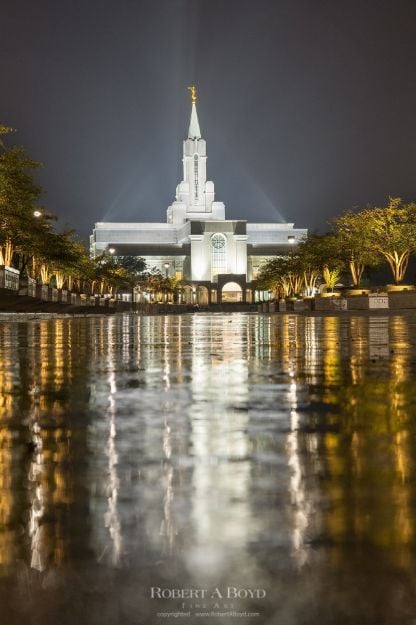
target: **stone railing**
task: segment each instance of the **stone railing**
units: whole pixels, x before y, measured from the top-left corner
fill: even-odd
[[[47,302],[45,301],[49,301],[49,289],[48,285],[39,285],[39,283],[36,287],[36,297],[41,300]]]
[[[36,280],[27,276],[25,277],[19,277],[19,286],[18,295],[21,296],[36,297]]]
[[[32,278],[28,277],[27,278],[27,295],[30,297],[36,297],[36,280]]]
[[[110,308],[121,312],[133,310],[133,304],[129,302],[118,300],[109,296],[103,296],[80,293],[74,293],[64,289],[60,290],[47,284],[38,284],[35,279],[25,276],[20,279],[20,272],[16,269],[4,266],[0,266],[0,289],[7,289],[14,292],[22,298],[32,298],[35,300],[40,300],[38,309],[47,311],[50,310],[57,311],[58,309],[51,306],[45,306],[45,304],[59,304],[76,307],[100,308],[103,313]],[[25,303],[23,308],[19,302],[19,309],[23,310],[25,305],[27,309],[31,311],[37,307],[36,301]],[[13,309],[13,302],[9,305]],[[93,312],[89,310],[86,312]]]
[[[390,309],[397,310],[416,309],[416,289],[409,288],[400,290],[398,287],[395,291],[379,292],[361,291],[354,294],[330,294],[326,296],[307,297],[295,299],[296,298],[288,298],[284,300],[280,300],[276,305],[270,303],[266,305],[263,303],[257,305],[258,312],[296,312],[319,311],[325,312],[360,311],[381,311]]]
[[[62,303],[68,303],[68,291],[63,289],[63,290],[58,291],[58,301]]]
[[[48,296],[49,301],[56,302],[58,302],[58,290],[55,288],[50,288],[49,291],[49,298]]]

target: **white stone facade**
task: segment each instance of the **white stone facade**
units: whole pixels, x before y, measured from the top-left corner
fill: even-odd
[[[91,238],[91,255],[96,256],[113,247],[116,255],[135,255],[144,257],[149,268],[153,267],[190,285],[203,284],[209,291],[219,289],[229,277],[231,282],[240,284],[243,292],[255,288],[254,281],[261,266],[268,258],[286,253],[307,235],[306,229],[295,229],[293,223],[251,223],[244,220],[226,220],[224,203],[215,201],[214,183],[206,179],[207,173],[206,142],[201,136],[196,107],[193,101],[188,136],[183,145],[183,180],[178,184],[174,202],[167,208],[167,223],[116,223],[104,222],[96,223]]]

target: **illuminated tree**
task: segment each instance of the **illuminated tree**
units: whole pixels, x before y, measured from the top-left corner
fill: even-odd
[[[275,298],[288,297],[300,294],[304,285],[304,281],[303,270],[300,257],[297,253],[289,256],[281,256],[270,259],[262,267],[257,281],[258,287],[263,290],[269,290],[273,292]]]
[[[306,296],[307,295],[314,295],[318,280],[321,274],[321,264],[316,252],[316,248],[312,243],[308,243],[308,239],[306,239],[298,245],[298,249],[300,269],[303,276],[303,283]]]
[[[273,291],[275,297],[287,297],[301,294],[312,295],[320,278],[324,281],[327,288],[332,290],[339,280],[342,268],[344,264],[339,255],[339,249],[337,238],[333,234],[323,235],[313,234],[304,241],[298,244],[296,250],[293,254],[273,258],[266,262],[261,269],[258,281],[259,288]]]
[[[146,269],[146,261],[142,257],[136,256],[116,256],[114,260],[115,260],[115,264],[127,270],[132,277],[140,278]]]
[[[57,289],[62,289],[66,286],[71,291],[73,286],[74,278],[78,278],[87,283],[91,273],[92,263],[83,244],[75,240],[73,231],[57,233],[55,243],[55,252],[50,264]]]
[[[95,258],[93,262],[94,266],[91,276],[91,288],[93,292],[97,286],[100,294],[107,292],[113,295],[120,289],[129,289],[133,290],[146,279],[144,270],[146,266],[144,259],[137,257],[130,257],[124,256],[116,257],[105,253],[100,256]]]
[[[13,130],[12,128],[0,123],[0,136],[2,135],[6,135],[14,131]],[[4,149],[6,149],[3,141],[0,138],[0,147]]]
[[[34,212],[40,208],[38,204],[41,193],[41,187],[35,184],[31,172],[39,167],[39,163],[28,157],[24,149],[20,147],[13,147],[6,150],[3,145],[0,157],[0,264],[11,266],[15,252],[23,249],[30,239],[40,229]]]
[[[304,258],[305,266],[309,267],[309,272],[311,276],[312,285],[315,287],[319,276],[322,279],[327,289],[333,290],[340,278],[342,272],[345,266],[345,262],[341,253],[339,239],[334,233],[322,234],[324,235],[312,234],[300,245],[300,253]]]
[[[338,253],[345,257],[351,276],[352,282],[355,287],[359,287],[365,267],[373,267],[380,263],[380,257],[374,246],[372,234],[372,223],[365,211],[355,213],[348,211],[333,220],[336,232],[338,244],[339,244]]]
[[[381,208],[372,208],[364,209],[361,214],[364,221],[368,222],[368,234],[370,243],[376,252],[387,260],[395,283],[399,284],[403,281],[411,254],[416,251],[416,203],[403,204],[401,198],[390,198],[388,206]]]

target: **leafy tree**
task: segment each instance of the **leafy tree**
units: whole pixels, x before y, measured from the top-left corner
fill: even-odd
[[[314,295],[318,280],[321,274],[321,260],[317,253],[317,248],[313,243],[309,243],[306,237],[298,246],[297,252],[299,257],[299,270],[301,271],[303,278],[303,286],[306,295]]]
[[[68,290],[72,291],[76,289],[79,291],[85,290],[87,287],[91,288],[95,267],[94,261],[90,257],[88,251],[82,243],[76,240],[72,240],[71,243],[74,260],[70,260],[66,265],[66,283]]]
[[[381,208],[367,208],[362,211],[362,217],[368,224],[368,230],[369,240],[375,251],[387,260],[395,283],[399,284],[403,281],[411,254],[416,251],[416,203],[403,204],[401,198],[390,198],[388,206]]]
[[[123,267],[116,265],[109,265],[107,268],[107,282],[109,290],[112,295],[115,295],[119,289],[124,288],[131,286],[132,277],[128,270]]]
[[[55,247],[53,251],[53,257],[49,256],[50,260],[50,265],[55,281],[57,289],[63,289],[65,285],[71,287],[75,276],[88,281],[90,270],[92,264],[88,256],[87,251],[81,243],[75,240],[73,231],[66,231],[66,232],[55,234]]]
[[[91,273],[91,288],[93,292],[98,288],[100,294],[107,292],[114,294],[120,289],[125,288],[129,288],[133,290],[143,279],[143,269],[146,267],[144,259],[132,257],[115,257],[104,253],[93,260],[94,267]]]
[[[135,288],[141,284],[146,268],[146,262],[142,257],[134,256],[118,256],[114,258],[115,265],[120,269],[124,271],[119,271],[119,277],[124,276],[124,283],[121,288],[130,288],[133,294]]]
[[[97,287],[101,296],[104,295],[109,289],[112,276],[112,270],[115,265],[113,258],[105,254],[103,254],[93,259],[93,269],[90,275],[91,292],[95,293]]]
[[[146,262],[143,257],[133,256],[115,256],[115,262],[118,266],[122,267],[128,271],[132,276],[140,277],[146,269]]]
[[[150,294],[152,298],[161,298],[163,293],[166,296],[174,293],[176,289],[180,288],[180,283],[175,278],[163,275],[159,270],[154,267],[152,269],[142,272],[139,277],[139,280],[136,284],[136,288],[141,292],[146,292]]]
[[[333,220],[339,245],[339,252],[346,260],[351,276],[352,282],[355,287],[359,287],[365,267],[373,267],[380,263],[380,257],[374,246],[372,234],[372,222],[368,218],[368,214],[364,211],[356,213],[351,211],[347,211]]]
[[[34,212],[40,208],[38,204],[41,194],[41,187],[35,184],[31,172],[40,167],[39,163],[30,158],[22,147],[13,147],[7,150],[3,147],[0,156],[0,264],[11,266],[15,252],[24,249],[29,243],[32,236],[38,232],[39,228]]]
[[[295,254],[288,256],[280,256],[269,259],[261,269],[257,282],[259,287],[264,290],[271,290],[276,298],[292,296],[300,293],[304,284],[303,270],[300,255]]]
[[[339,238],[333,232],[321,235],[312,233],[302,245],[302,251],[309,259],[309,263],[312,270],[314,267],[314,277],[318,269],[327,289],[333,290],[340,277],[342,271],[345,266],[345,262],[340,253],[340,245]]]
[[[48,284],[53,276],[55,277],[56,286],[61,289],[63,287],[68,275],[78,262],[80,253],[80,249],[73,239],[74,235],[73,231],[66,231],[58,234],[50,229],[43,233],[42,238],[34,251],[32,266],[37,277],[40,277],[42,284]]]
[[[13,129],[12,128],[0,123],[0,136],[3,135],[9,134],[9,133],[13,132]],[[4,149],[5,149],[5,147],[4,143],[0,138],[0,147]]]

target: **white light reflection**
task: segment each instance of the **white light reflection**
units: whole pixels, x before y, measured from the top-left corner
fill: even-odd
[[[108,436],[106,448],[106,453],[108,460],[108,470],[109,478],[107,503],[108,507],[104,518],[105,526],[108,528],[112,543],[111,560],[113,565],[118,565],[121,559],[122,543],[121,525],[118,510],[118,500],[119,480],[117,472],[117,467],[118,457],[116,449],[116,408],[115,395],[117,391],[113,357],[114,343],[114,320],[110,319],[108,325],[108,353],[107,364],[109,369],[108,380],[110,391],[108,398],[108,411],[109,417],[108,432]]]
[[[193,506],[192,515],[195,543],[193,547],[187,554],[187,565],[194,575],[213,576],[218,577],[227,565],[227,549],[244,548],[249,542],[249,536],[256,522],[251,516],[251,509],[249,505],[250,463],[246,459],[249,455],[247,431],[248,415],[246,407],[248,403],[248,389],[247,344],[244,320],[227,316],[213,320],[195,316],[192,325],[192,394],[193,404],[191,416],[192,433],[191,437],[194,460],[193,483]]]
[[[165,494],[163,502],[163,517],[160,530],[160,535],[166,538],[165,549],[165,554],[172,555],[174,548],[177,531],[174,520],[173,511],[174,492],[173,485],[174,471],[171,463],[166,463],[164,466]],[[169,442],[164,449],[169,459],[171,451]]]
[[[45,501],[46,495],[44,486],[42,483],[42,478],[44,471],[44,462],[42,450],[42,439],[40,435],[41,430],[38,422],[35,420],[31,428],[32,432],[32,442],[35,452],[29,467],[28,481],[34,485],[29,516],[29,534],[31,542],[31,567],[39,571],[45,570],[47,563],[47,555],[44,548],[44,531],[41,524],[41,520],[45,511]]]
[[[130,328],[130,315],[126,314],[122,318],[122,349],[123,363],[128,363],[130,358],[130,345],[131,341]]]
[[[170,462],[172,454],[172,434],[171,427],[167,419],[165,419],[162,441],[162,447],[165,458],[163,467],[165,491],[163,503],[163,519],[161,523],[160,534],[166,539],[165,546],[165,554],[172,555],[175,543],[175,538],[177,534],[173,513],[174,489],[173,490],[174,469]],[[169,392],[171,386],[170,381],[171,368],[170,367],[170,350],[171,344],[170,339],[171,325],[170,327],[171,319],[166,314],[163,319],[163,343],[164,347],[163,356],[163,377],[165,393]]]
[[[169,329],[170,329],[169,322],[169,316],[165,314],[163,327],[164,347],[164,358],[163,369],[163,378],[165,385],[165,391],[168,391],[170,388],[170,361],[169,363],[170,352]]]
[[[292,534],[291,538],[293,550],[293,556],[299,568],[300,568],[306,563],[308,555],[307,549],[305,546],[305,534],[308,527],[311,508],[310,504],[307,500],[304,481],[301,464],[301,460],[299,446],[299,415],[297,411],[298,401],[297,396],[298,390],[295,378],[296,356],[295,350],[296,344],[296,327],[295,322],[291,320],[288,326],[289,352],[289,373],[290,381],[288,393],[288,397],[290,408],[290,432],[287,437],[286,446],[288,457],[288,463],[291,473],[289,480],[289,489],[292,505],[294,510]]]

